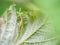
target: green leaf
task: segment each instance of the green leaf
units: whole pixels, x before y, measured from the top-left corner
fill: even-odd
[[[16,13],[17,11],[15,10],[15,8],[12,8],[12,10],[13,12],[11,12],[12,13],[12,15],[11,14],[7,14],[7,13],[3,15],[7,15],[7,17],[5,16],[3,17],[3,19],[0,19],[0,21],[4,22],[4,20],[6,21],[6,19],[8,24],[6,25],[3,24],[3,26],[2,25],[0,29],[2,30],[2,34],[3,34],[3,36],[2,35],[0,40],[0,45],[4,44],[4,45],[57,45],[57,40],[56,40],[56,33],[55,33],[56,31],[55,31],[55,27],[53,26],[48,18],[50,18],[50,16],[48,18],[46,17],[47,14],[44,13],[44,12],[42,12],[43,11],[37,8],[35,8],[36,6],[33,5],[33,4],[29,3],[27,5],[23,5],[27,10],[28,13],[30,11],[32,13],[27,15],[25,14],[20,17],[19,17],[21,19],[21,17],[24,18],[22,19],[22,23],[20,25],[22,24],[23,27],[22,27],[22,29],[19,28],[17,24],[19,23],[18,23],[16,18],[17,16],[16,16],[17,14]],[[40,0],[40,1],[36,1],[36,0],[34,0],[35,2],[34,3],[37,4],[37,6],[43,9],[47,10],[48,15],[51,15],[51,13],[54,14],[53,12],[55,8],[52,8],[53,5],[52,4],[53,4],[53,0],[51,5],[51,1],[48,1],[47,0],[45,1],[44,0],[42,1]],[[3,37],[5,36],[5,31],[3,31],[8,29],[10,31],[10,29],[12,29],[11,38],[9,38],[7,39],[7,43],[5,44],[6,40],[1,44],[2,41],[1,40],[4,40],[4,38],[2,38]],[[1,29],[1,28],[3,28],[4,25],[6,27],[6,29]],[[12,40],[12,41],[10,41],[11,43],[8,43],[9,42],[8,40],[10,39],[10,40]],[[10,33],[9,31],[8,34],[6,34],[7,37]],[[13,24],[11,23],[12,20]],[[40,4],[40,1],[41,1],[41,4]],[[16,21],[16,22],[13,22],[13,21]],[[28,22],[25,24],[25,22]],[[46,1],[48,2],[46,3]],[[8,13],[10,12],[8,11]],[[38,2],[38,3],[35,3]],[[49,2],[50,2],[50,5]],[[53,11],[50,11],[53,10]],[[53,20],[53,19],[50,19]],[[0,25],[1,25],[1,22]],[[14,23],[14,26],[13,26]],[[9,8],[11,8],[9,7]],[[52,9],[50,10],[50,9]],[[4,12],[2,11],[2,12]],[[22,13],[20,12],[20,13]],[[53,18],[53,17],[51,16]],[[21,22],[21,20],[20,21]],[[12,24],[10,25],[10,24]],[[11,27],[13,27],[11,28]],[[18,33],[17,32],[18,31]],[[17,36],[17,35],[19,35]],[[12,37],[14,37],[12,38]],[[15,38],[13,39],[13,38]],[[15,39],[17,39],[15,40]],[[23,2],[24,2],[24,1]],[[43,2],[43,3],[42,2]],[[45,2],[45,3],[44,2]],[[43,4],[44,3],[44,4]],[[39,5],[38,4],[39,4]],[[52,5],[52,6],[51,6]],[[51,7],[50,6],[51,6]],[[48,11],[49,10],[49,11]],[[24,13],[24,12],[23,12]],[[14,15],[13,15],[14,14]],[[6,18],[7,18],[7,19]],[[25,20],[26,19],[26,20]],[[2,21],[3,20],[3,21]],[[55,22],[54,22],[55,23]],[[9,26],[9,27],[8,26]],[[4,34],[3,33],[4,33]],[[12,38],[12,39],[11,38]],[[15,41],[15,42],[14,42]]]
[[[49,23],[46,16],[47,16],[42,13],[43,12],[35,13],[36,15],[33,15],[34,18],[33,19],[31,19],[31,17],[29,18],[29,21],[25,27],[25,29],[23,30],[24,32],[23,32],[23,36],[22,33],[19,34],[22,35],[18,40],[17,42],[16,45],[51,45],[52,44],[55,45],[57,42],[55,41],[56,40],[56,33],[55,33],[55,30],[54,27],[51,24],[50,22]],[[35,10],[37,12],[37,10]],[[32,22],[31,20],[33,20]],[[34,19],[34,20],[33,19]],[[22,32],[22,31],[21,31]]]
[[[24,33],[22,37],[20,37],[22,38],[18,40],[17,44],[22,45],[51,45],[51,44],[55,45],[56,43],[55,41],[56,37],[55,33],[56,35],[55,30],[52,26],[52,25],[49,24],[51,23],[47,23],[46,21],[46,23],[42,21],[41,23],[41,20],[37,18],[39,20],[34,19],[36,20],[34,22],[29,24],[29,22]]]
[[[14,36],[15,34],[16,22],[17,24],[16,19],[16,10],[12,4],[9,8],[9,10],[8,8],[6,12],[5,10],[5,12],[1,18],[4,20],[1,20],[5,23],[2,23],[1,28],[2,26],[1,31],[1,36],[2,34],[0,41],[0,45],[10,45],[8,44],[12,45],[13,38],[16,38]],[[14,18],[13,19],[13,17],[14,17]],[[6,19],[6,20],[5,21],[5,19]]]

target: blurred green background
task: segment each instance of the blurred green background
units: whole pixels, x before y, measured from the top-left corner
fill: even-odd
[[[40,8],[41,8],[47,12],[49,17],[49,20],[53,22],[53,24],[55,27],[57,34],[60,35],[60,0],[33,0],[34,5],[35,4]]]
[[[49,22],[50,20],[55,27],[56,31],[56,32],[59,37],[60,33],[60,0],[31,0],[31,3],[35,4],[35,5],[41,9],[43,9],[45,12],[46,10],[46,12],[48,15]],[[4,0],[0,0],[0,17],[3,13],[5,9],[6,10],[9,6],[10,4],[11,6],[11,2],[8,2]],[[57,44],[59,45],[59,43]]]

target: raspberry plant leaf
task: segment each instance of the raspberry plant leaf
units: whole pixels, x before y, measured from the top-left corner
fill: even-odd
[[[16,9],[14,5],[12,5],[3,13],[2,17],[0,19],[1,22],[0,22],[0,26],[1,28],[0,29],[1,32],[0,34],[2,35],[0,37],[2,38],[0,39],[0,45],[56,45],[56,33],[55,33],[55,30],[54,28],[48,20],[46,16],[46,14],[44,14],[41,10],[38,9],[37,11],[36,8],[34,9],[34,8],[32,8],[32,5],[31,7],[30,10],[24,11],[23,12],[19,10],[19,11],[16,11]],[[17,12],[18,12],[18,15]],[[18,20],[19,17],[19,20]],[[32,10],[31,9],[32,8]],[[34,6],[33,6],[34,7]],[[3,28],[4,27],[4,28]]]

